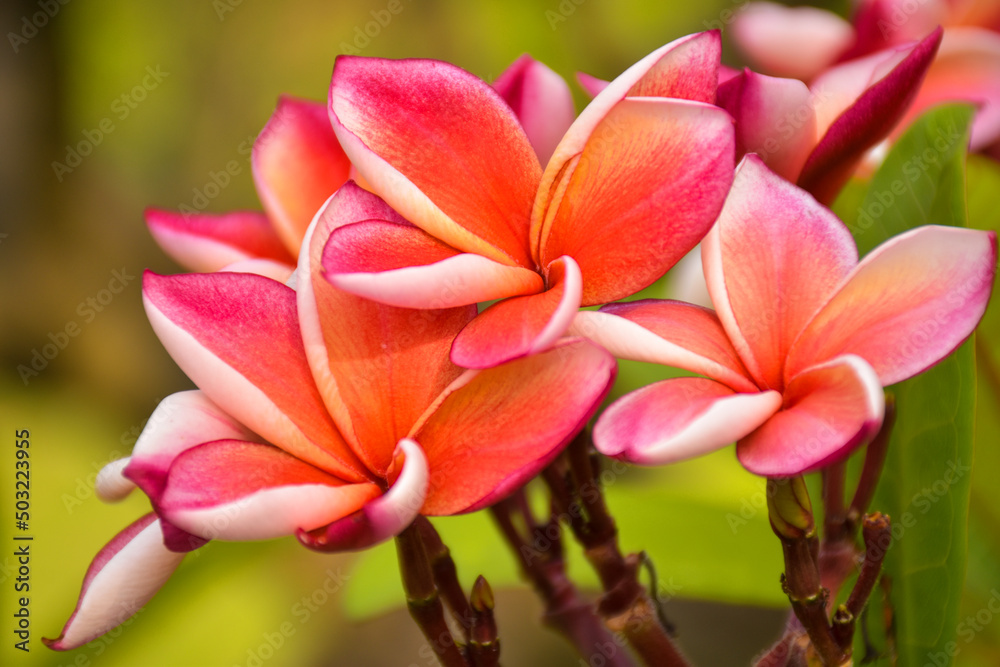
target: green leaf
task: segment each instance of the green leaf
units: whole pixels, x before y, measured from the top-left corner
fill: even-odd
[[[973,112],[972,106],[951,105],[934,109],[920,117],[894,146],[872,180],[862,204],[853,213],[845,211],[846,220],[862,256],[885,240],[917,226],[929,224],[965,226],[964,170],[965,150],[968,144],[968,128]]]
[[[653,559],[660,582],[660,594],[782,608],[788,601],[775,582],[782,569],[781,555],[768,524],[763,480],[744,471],[729,449],[709,456],[660,469],[635,468],[609,461],[602,477],[609,507],[618,524],[622,552],[645,550]],[[478,574],[483,574],[494,588],[526,585],[519,576],[513,556],[486,511],[470,515],[438,518],[433,520],[455,559],[463,585],[467,591]],[[363,553],[352,572],[344,600],[347,614],[355,618],[366,618],[402,606],[404,599],[392,543]],[[582,588],[597,590],[599,582],[570,536],[565,536],[570,577]]]
[[[976,371],[972,340],[934,368],[891,389],[897,396],[898,417],[872,509],[889,514],[893,522],[893,539],[883,570],[889,583],[888,601],[893,611],[895,650],[899,667],[922,667],[926,664],[948,664],[956,637],[967,558],[967,531],[976,393]],[[965,150],[973,110],[965,106],[948,106],[929,111],[898,141],[874,177],[861,204],[847,222],[863,254],[893,236],[922,224],[966,225],[965,177]],[[875,595],[868,615],[869,627],[882,621]],[[891,651],[874,636],[875,645],[885,656]],[[863,656],[860,632],[855,650]]]

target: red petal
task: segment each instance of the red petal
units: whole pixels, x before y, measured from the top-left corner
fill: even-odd
[[[348,178],[351,164],[337,140],[323,104],[282,95],[274,113],[256,140],[253,148],[252,163],[254,178],[260,198],[287,248],[296,256],[306,229],[320,207]]]
[[[268,441],[302,459],[349,480],[362,481],[368,473],[344,441],[325,408],[307,363],[295,308],[295,291],[279,283],[257,275],[224,273],[159,276],[147,271],[144,276],[144,301],[151,324],[172,357],[185,372],[214,403]]]
[[[146,222],[155,240],[170,257],[189,270],[200,272],[214,272],[236,261],[255,258],[271,259],[289,265],[294,265],[295,260],[282,243],[267,217],[262,213],[251,211],[239,211],[219,215],[209,214],[186,214],[156,209],[146,209]]]
[[[336,132],[356,167],[378,194],[407,219],[454,248],[483,255],[502,262],[532,267],[527,235],[531,207],[540,174],[538,159],[514,113],[494,90],[478,78],[450,64],[427,60],[389,60],[340,56],[336,62],[330,94],[330,111]]]

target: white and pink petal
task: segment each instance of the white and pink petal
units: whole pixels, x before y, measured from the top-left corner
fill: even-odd
[[[170,467],[165,488],[159,504],[159,512],[174,525],[203,539],[244,540],[260,540],[295,534],[299,530],[312,530],[354,512],[381,492],[373,482],[350,483],[317,468],[271,445],[234,440],[220,440],[189,449],[178,456]]]
[[[884,414],[884,395],[882,385],[874,370],[861,358],[853,355],[846,355],[807,369],[793,377],[784,391],[781,409],[759,428],[740,440],[737,445],[737,454],[740,461],[751,473],[771,477],[788,477],[816,470],[846,457],[854,449],[867,443],[879,432]]]
[[[677,378],[651,384],[620,398],[605,410],[595,425],[593,435],[595,446],[603,454],[643,465],[663,465],[703,455],[733,443],[752,432],[771,417],[781,407],[781,395],[774,391],[739,393],[716,381],[704,378]]]
[[[184,554],[171,551],[164,546],[160,522],[151,512],[135,522],[122,531],[98,552],[86,573],[77,605],[57,639],[42,639],[49,648],[60,651],[77,648],[125,622],[150,600],[169,578],[183,559]]]
[[[785,373],[790,378],[808,367],[844,354],[853,354],[863,358],[874,368],[884,386],[901,381],[921,372],[947,356],[971,334],[985,311],[992,289],[997,263],[996,233],[950,227],[927,226],[917,228],[893,238],[870,252],[851,273],[828,302],[809,323],[789,352]]]
[[[380,543],[397,535],[408,526],[420,513],[427,495],[429,475],[427,458],[420,446],[408,437],[399,442],[393,458],[398,464],[399,472],[389,489],[382,495],[366,503],[361,509],[326,526],[310,531],[300,530],[296,534],[301,543],[312,549],[323,552],[336,552],[362,550]]]

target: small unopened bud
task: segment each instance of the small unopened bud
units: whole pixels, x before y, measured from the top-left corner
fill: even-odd
[[[798,476],[789,478],[769,478],[767,484],[767,498],[770,522],[773,530],[780,537],[791,539],[800,539],[812,536],[814,532],[814,523],[808,491],[803,478]]]
[[[472,623],[469,635],[469,655],[472,667],[498,667],[499,663],[500,647],[497,628],[493,612],[494,604],[494,594],[486,579],[481,574],[474,583],[470,598],[470,604],[473,610]]]
[[[476,580],[473,586],[470,601],[474,609],[478,612],[483,612],[494,609],[494,594],[487,580],[481,574]]]

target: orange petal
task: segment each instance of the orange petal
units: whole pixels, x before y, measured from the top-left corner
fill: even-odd
[[[441,310],[415,310],[386,306],[337,289],[325,279],[321,262],[323,250],[335,228],[361,220],[398,221],[398,215],[376,196],[348,183],[325,206],[307,235],[308,251],[300,254],[298,304],[303,339],[315,379],[338,425],[346,432],[355,451],[370,469],[383,476],[389,468],[397,445],[437,395],[462,372],[448,359],[453,337],[477,314],[475,305]]]
[[[513,111],[493,89],[478,78],[448,63],[426,60],[390,60],[342,56],[337,59],[330,92],[330,111],[336,133],[360,173],[378,194],[409,221],[456,249],[481,254],[498,261],[532,268],[527,235],[531,207],[541,171],[537,157]]]
[[[254,143],[252,161],[254,178],[261,201],[282,240],[293,256],[297,256],[305,230],[320,207],[334,191],[347,180],[351,164],[337,140],[323,104],[282,95],[274,113]]]
[[[600,304],[626,297],[653,283],[702,238],[718,215],[732,180],[734,145],[732,121],[728,114],[714,106],[675,100],[645,98],[624,100],[612,108],[590,138],[576,162],[562,174],[560,190],[549,211],[542,234],[539,256],[543,266],[560,256],[572,256],[580,266],[583,277],[583,305]]]
[[[615,362],[603,349],[576,338],[561,342],[556,348],[483,371],[468,371],[448,389],[413,436],[426,452],[430,467],[430,487],[422,512],[428,515],[445,515],[471,511],[498,501],[541,471],[588,420],[608,391],[615,375]]]

